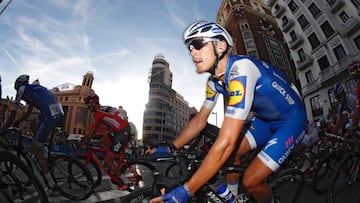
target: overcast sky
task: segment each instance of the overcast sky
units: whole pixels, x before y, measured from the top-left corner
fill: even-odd
[[[148,98],[149,85],[148,78],[154,57],[158,54],[163,54],[170,65],[170,69],[173,74],[173,89],[183,96],[190,105],[200,109],[205,95],[205,84],[208,74],[197,74],[188,52],[182,41],[182,34],[187,25],[197,20],[204,20],[215,21],[221,0],[45,0],[13,0],[0,17],[0,74],[2,78],[3,97],[10,96],[15,96],[14,81],[20,74],[29,74],[31,81],[39,79],[41,84],[50,89],[64,83],[81,84],[83,76],[89,71],[93,72],[95,78],[93,88],[100,97],[100,104],[117,107],[121,105],[127,110],[130,121],[134,122],[140,134],[142,133],[142,126],[143,114]],[[222,119],[221,100],[216,108],[219,126]],[[215,124],[215,114],[210,115],[209,122]],[[4,0],[0,5],[1,10],[9,0]]]

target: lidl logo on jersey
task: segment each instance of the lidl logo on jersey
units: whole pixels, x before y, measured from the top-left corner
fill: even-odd
[[[240,77],[231,81],[229,85],[229,105],[231,106],[244,107],[244,105],[245,89],[246,89],[244,84],[246,84],[246,77]],[[240,104],[242,105],[239,105]]]
[[[213,99],[216,94],[216,93],[208,84],[206,87],[206,99],[210,99],[213,100]]]

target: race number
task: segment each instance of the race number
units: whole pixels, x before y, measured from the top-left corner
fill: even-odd
[[[63,115],[64,114],[63,109],[60,103],[57,103],[49,105],[50,112],[51,116]]]

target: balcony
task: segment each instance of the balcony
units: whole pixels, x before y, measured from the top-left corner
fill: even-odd
[[[332,13],[334,14],[340,9],[343,7],[344,3],[342,0],[327,0],[328,4],[330,8],[329,8]]]
[[[283,15],[284,14],[286,10],[285,7],[281,6],[279,6],[279,7],[276,11],[275,9],[274,15],[276,18],[280,18],[282,14]]]
[[[303,96],[309,95],[310,94],[319,90],[320,86],[318,85],[316,80],[313,81],[305,85],[302,89]]]
[[[308,67],[313,63],[313,57],[307,54],[306,54],[304,58],[302,60],[298,60],[296,61],[297,69],[299,70],[303,70]]]
[[[360,24],[358,19],[351,17],[350,19],[343,24],[342,25],[340,32],[343,35],[348,37],[360,29]]]
[[[289,31],[291,27],[292,28],[294,25],[294,21],[290,19],[290,20],[287,21],[289,22],[284,22],[281,26],[282,31],[285,32]]]
[[[297,48],[298,47],[303,43],[303,40],[301,36],[297,35],[296,34],[296,38],[291,40],[291,41],[288,42],[289,46],[289,48],[293,50]]]

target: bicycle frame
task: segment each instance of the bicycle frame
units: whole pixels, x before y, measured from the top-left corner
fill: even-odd
[[[99,166],[102,171],[108,175],[111,179],[112,180],[117,183],[120,184],[122,183],[122,180],[117,176],[108,168],[107,168],[103,162],[99,157],[97,154],[107,154],[111,153],[107,151],[107,150],[100,147],[95,147],[90,144],[91,145],[87,145],[87,150],[85,155],[86,159],[85,165],[89,164],[91,160],[94,160],[97,165]],[[118,158],[116,164],[118,170],[121,170],[123,166],[124,167],[130,170],[133,175],[128,177],[127,178],[132,182],[137,182],[142,179],[141,178],[141,177],[135,169],[129,164],[127,162],[125,158],[125,150],[127,146],[126,144],[126,146],[122,148],[118,155]],[[80,156],[84,156],[84,154],[79,154]]]

